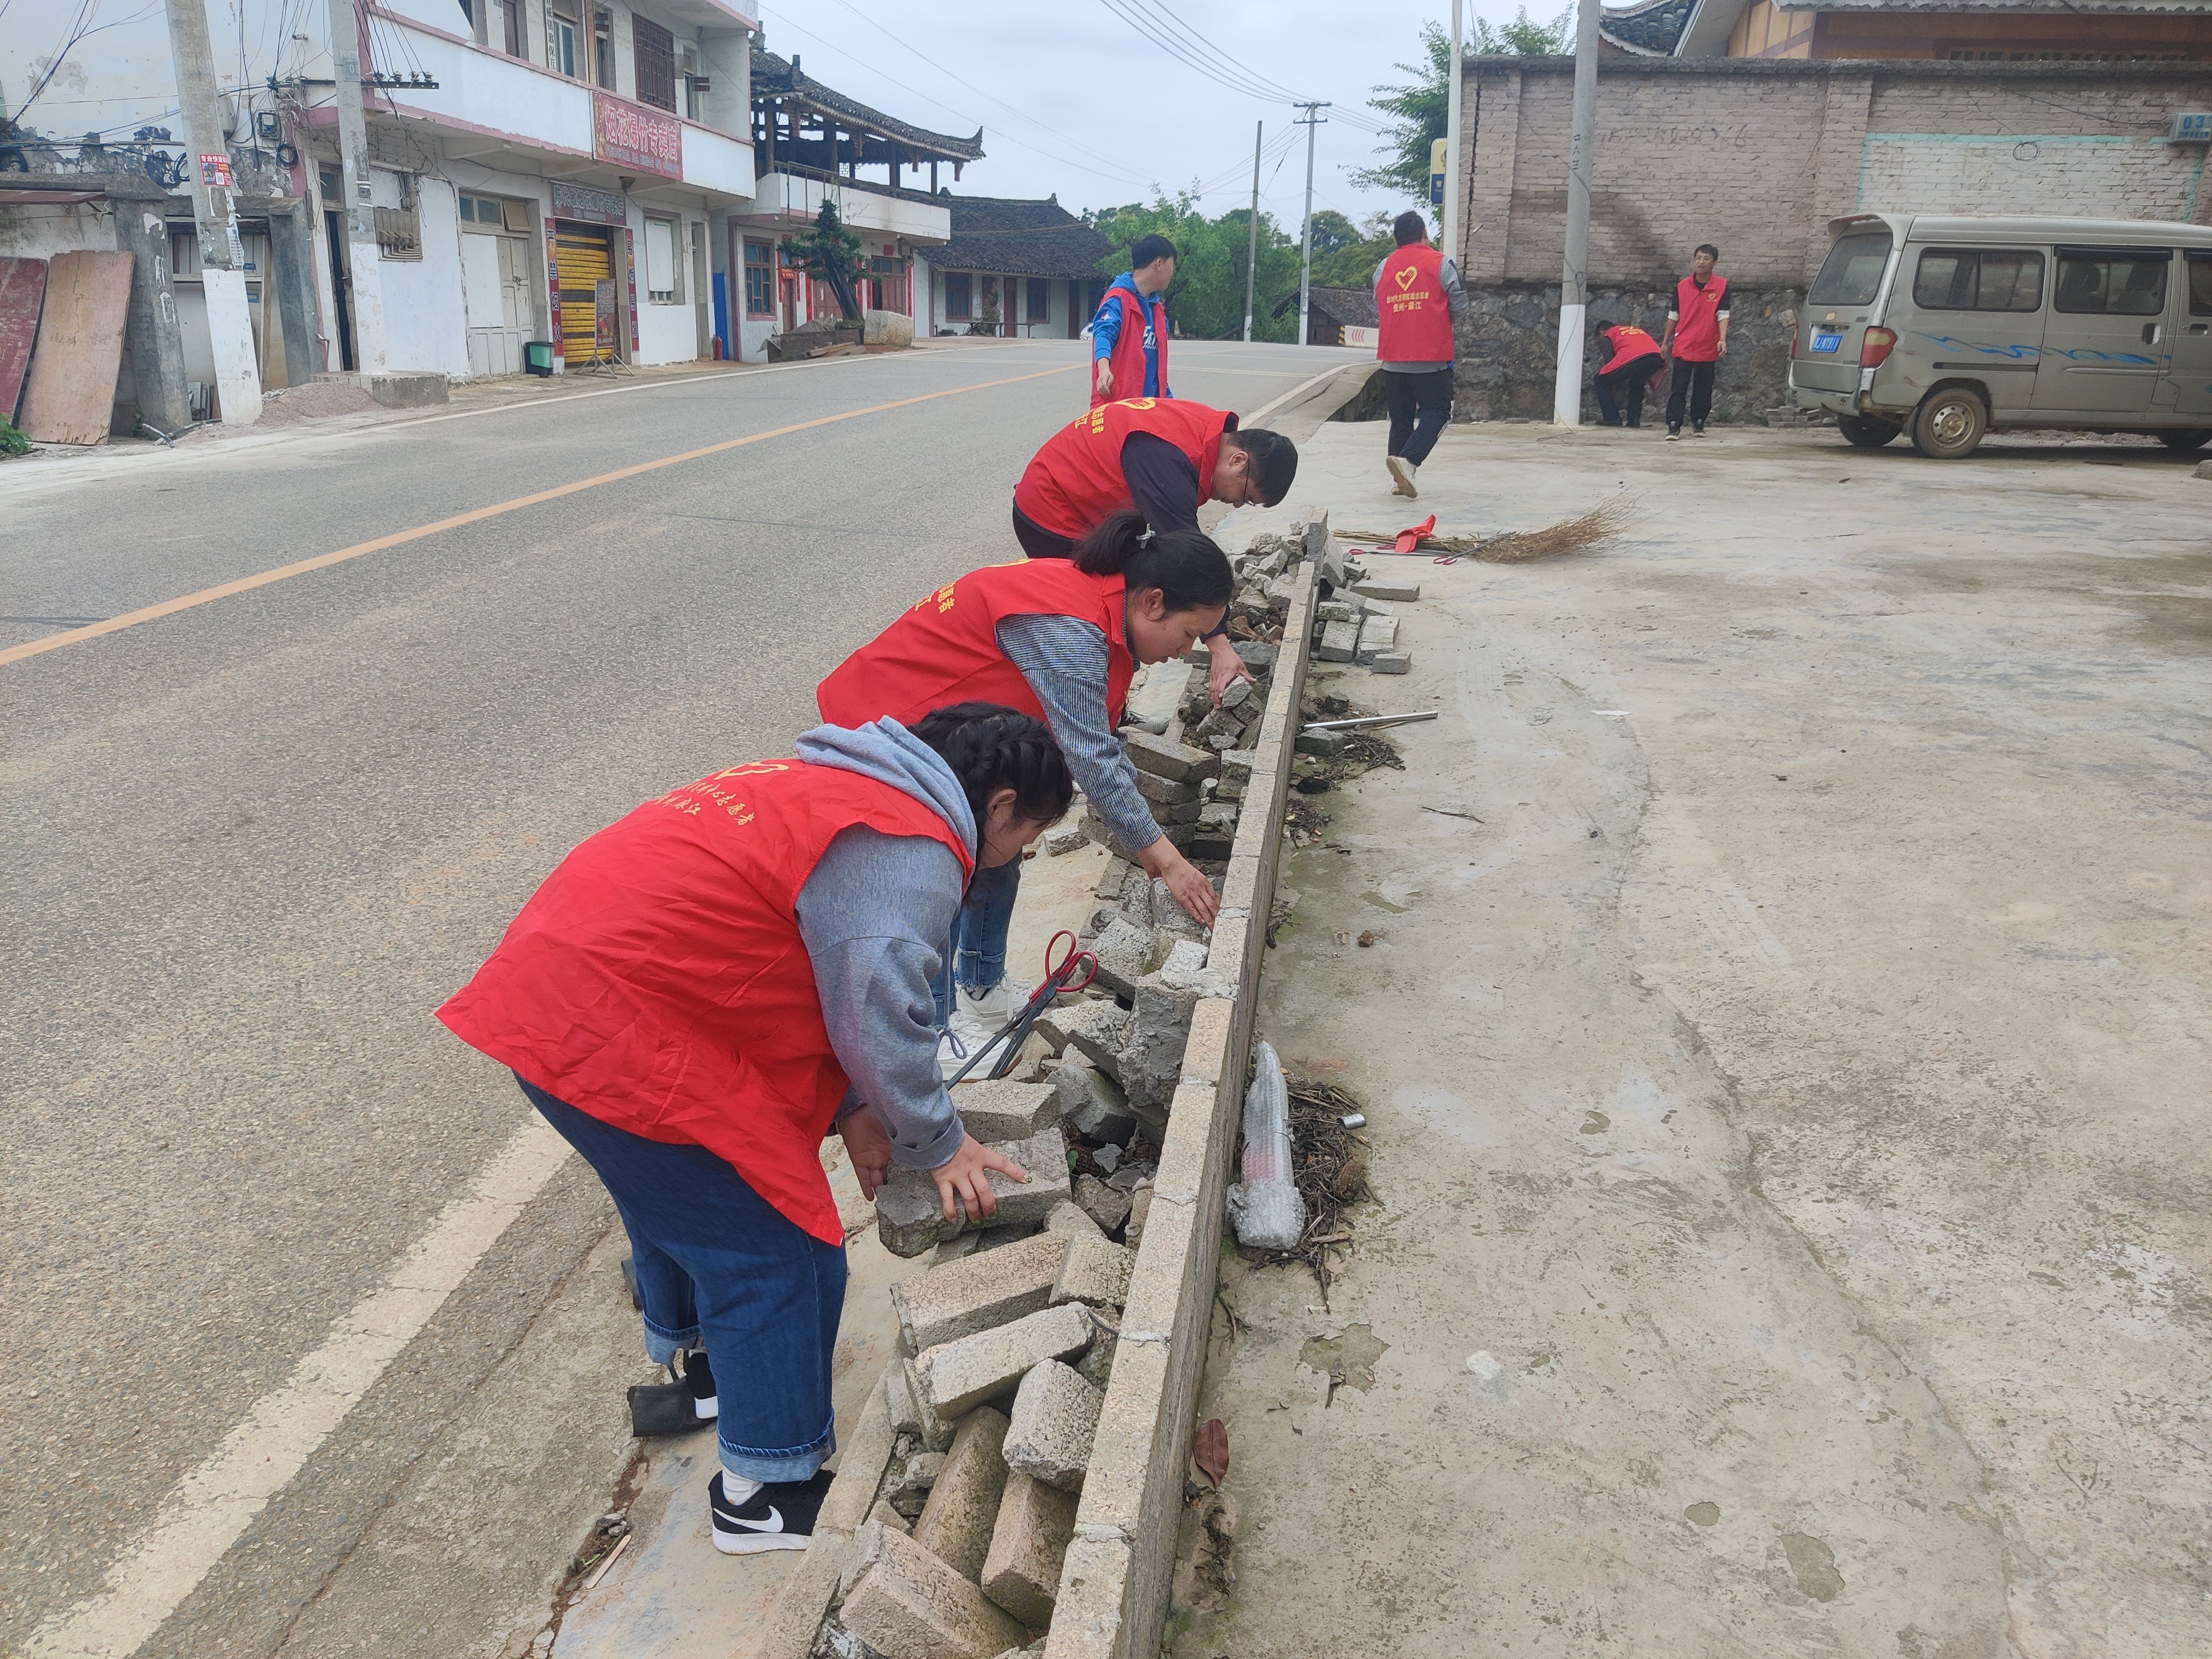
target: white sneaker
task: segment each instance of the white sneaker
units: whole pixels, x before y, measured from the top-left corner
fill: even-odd
[[[1409,498],[1417,498],[1418,495],[1415,481],[1419,467],[1399,456],[1386,457],[1386,464],[1394,479],[1394,493]]]
[[[955,1012],[939,1037],[938,1060],[941,1078],[948,1081],[980,1051],[982,1057],[967,1071],[968,1078],[979,1080],[988,1077],[1006,1048],[1005,1042],[994,1042],[993,1038],[1005,1021],[986,1024],[961,1012]]]
[[[1003,978],[998,984],[980,994],[956,987],[957,1013],[980,1023],[987,1034],[1006,1024],[1023,1009],[1036,988],[1011,978]]]

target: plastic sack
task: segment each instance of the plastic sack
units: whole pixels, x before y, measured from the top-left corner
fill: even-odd
[[[1307,1223],[1306,1208],[1294,1182],[1289,1133],[1287,1090],[1277,1054],[1267,1042],[1257,1044],[1255,1078],[1248,1091],[1243,1118],[1243,1182],[1229,1188],[1227,1207],[1239,1244],[1255,1249],[1287,1251],[1296,1247]]]

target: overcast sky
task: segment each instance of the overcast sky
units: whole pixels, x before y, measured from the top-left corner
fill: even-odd
[[[769,48],[785,58],[798,53],[809,76],[891,114],[942,132],[984,131],[985,159],[964,169],[960,193],[1038,198],[1054,193],[1072,210],[1117,205],[1200,184],[1209,216],[1249,201],[1255,121],[1265,121],[1261,210],[1294,228],[1302,212],[1305,133],[1287,106],[1219,84],[1139,33],[1122,13],[1138,15],[1172,40],[1176,21],[1224,52],[1246,76],[1301,98],[1332,100],[1371,125],[1381,118],[1366,106],[1373,85],[1405,79],[1392,65],[1416,58],[1422,21],[1449,21],[1448,0],[854,0],[761,4]],[[1317,132],[1314,204],[1358,219],[1404,204],[1387,194],[1353,186],[1347,173],[1376,160],[1377,134],[1349,120],[1327,120]],[[1468,15],[1510,21],[1517,7],[1501,0],[1469,0]],[[1531,15],[1548,17],[1565,2],[1539,3]],[[1186,39],[1192,57],[1207,54]]]

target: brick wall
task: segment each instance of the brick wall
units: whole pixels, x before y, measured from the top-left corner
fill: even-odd
[[[2203,148],[2164,143],[2174,111],[2212,107],[2212,67],[1683,59],[1601,58],[1590,246],[1593,320],[1626,314],[1658,331],[1668,294],[1698,242],[1717,243],[1735,294],[1730,356],[1717,388],[1716,418],[1741,421],[1784,400],[1788,337],[1802,289],[1826,250],[1826,221],[1864,208],[1956,213],[2039,213],[2212,222],[2212,189]],[[1456,414],[1465,419],[1547,415],[1564,240],[1573,63],[1568,58],[1470,58],[1463,85],[1464,276],[1478,303],[1462,328]]]

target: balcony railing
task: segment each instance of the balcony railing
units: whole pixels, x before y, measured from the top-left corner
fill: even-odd
[[[755,181],[755,204],[750,213],[813,220],[825,196],[836,199],[842,221],[854,229],[939,243],[951,240],[950,207],[944,200],[927,192],[899,189],[779,161]]]

